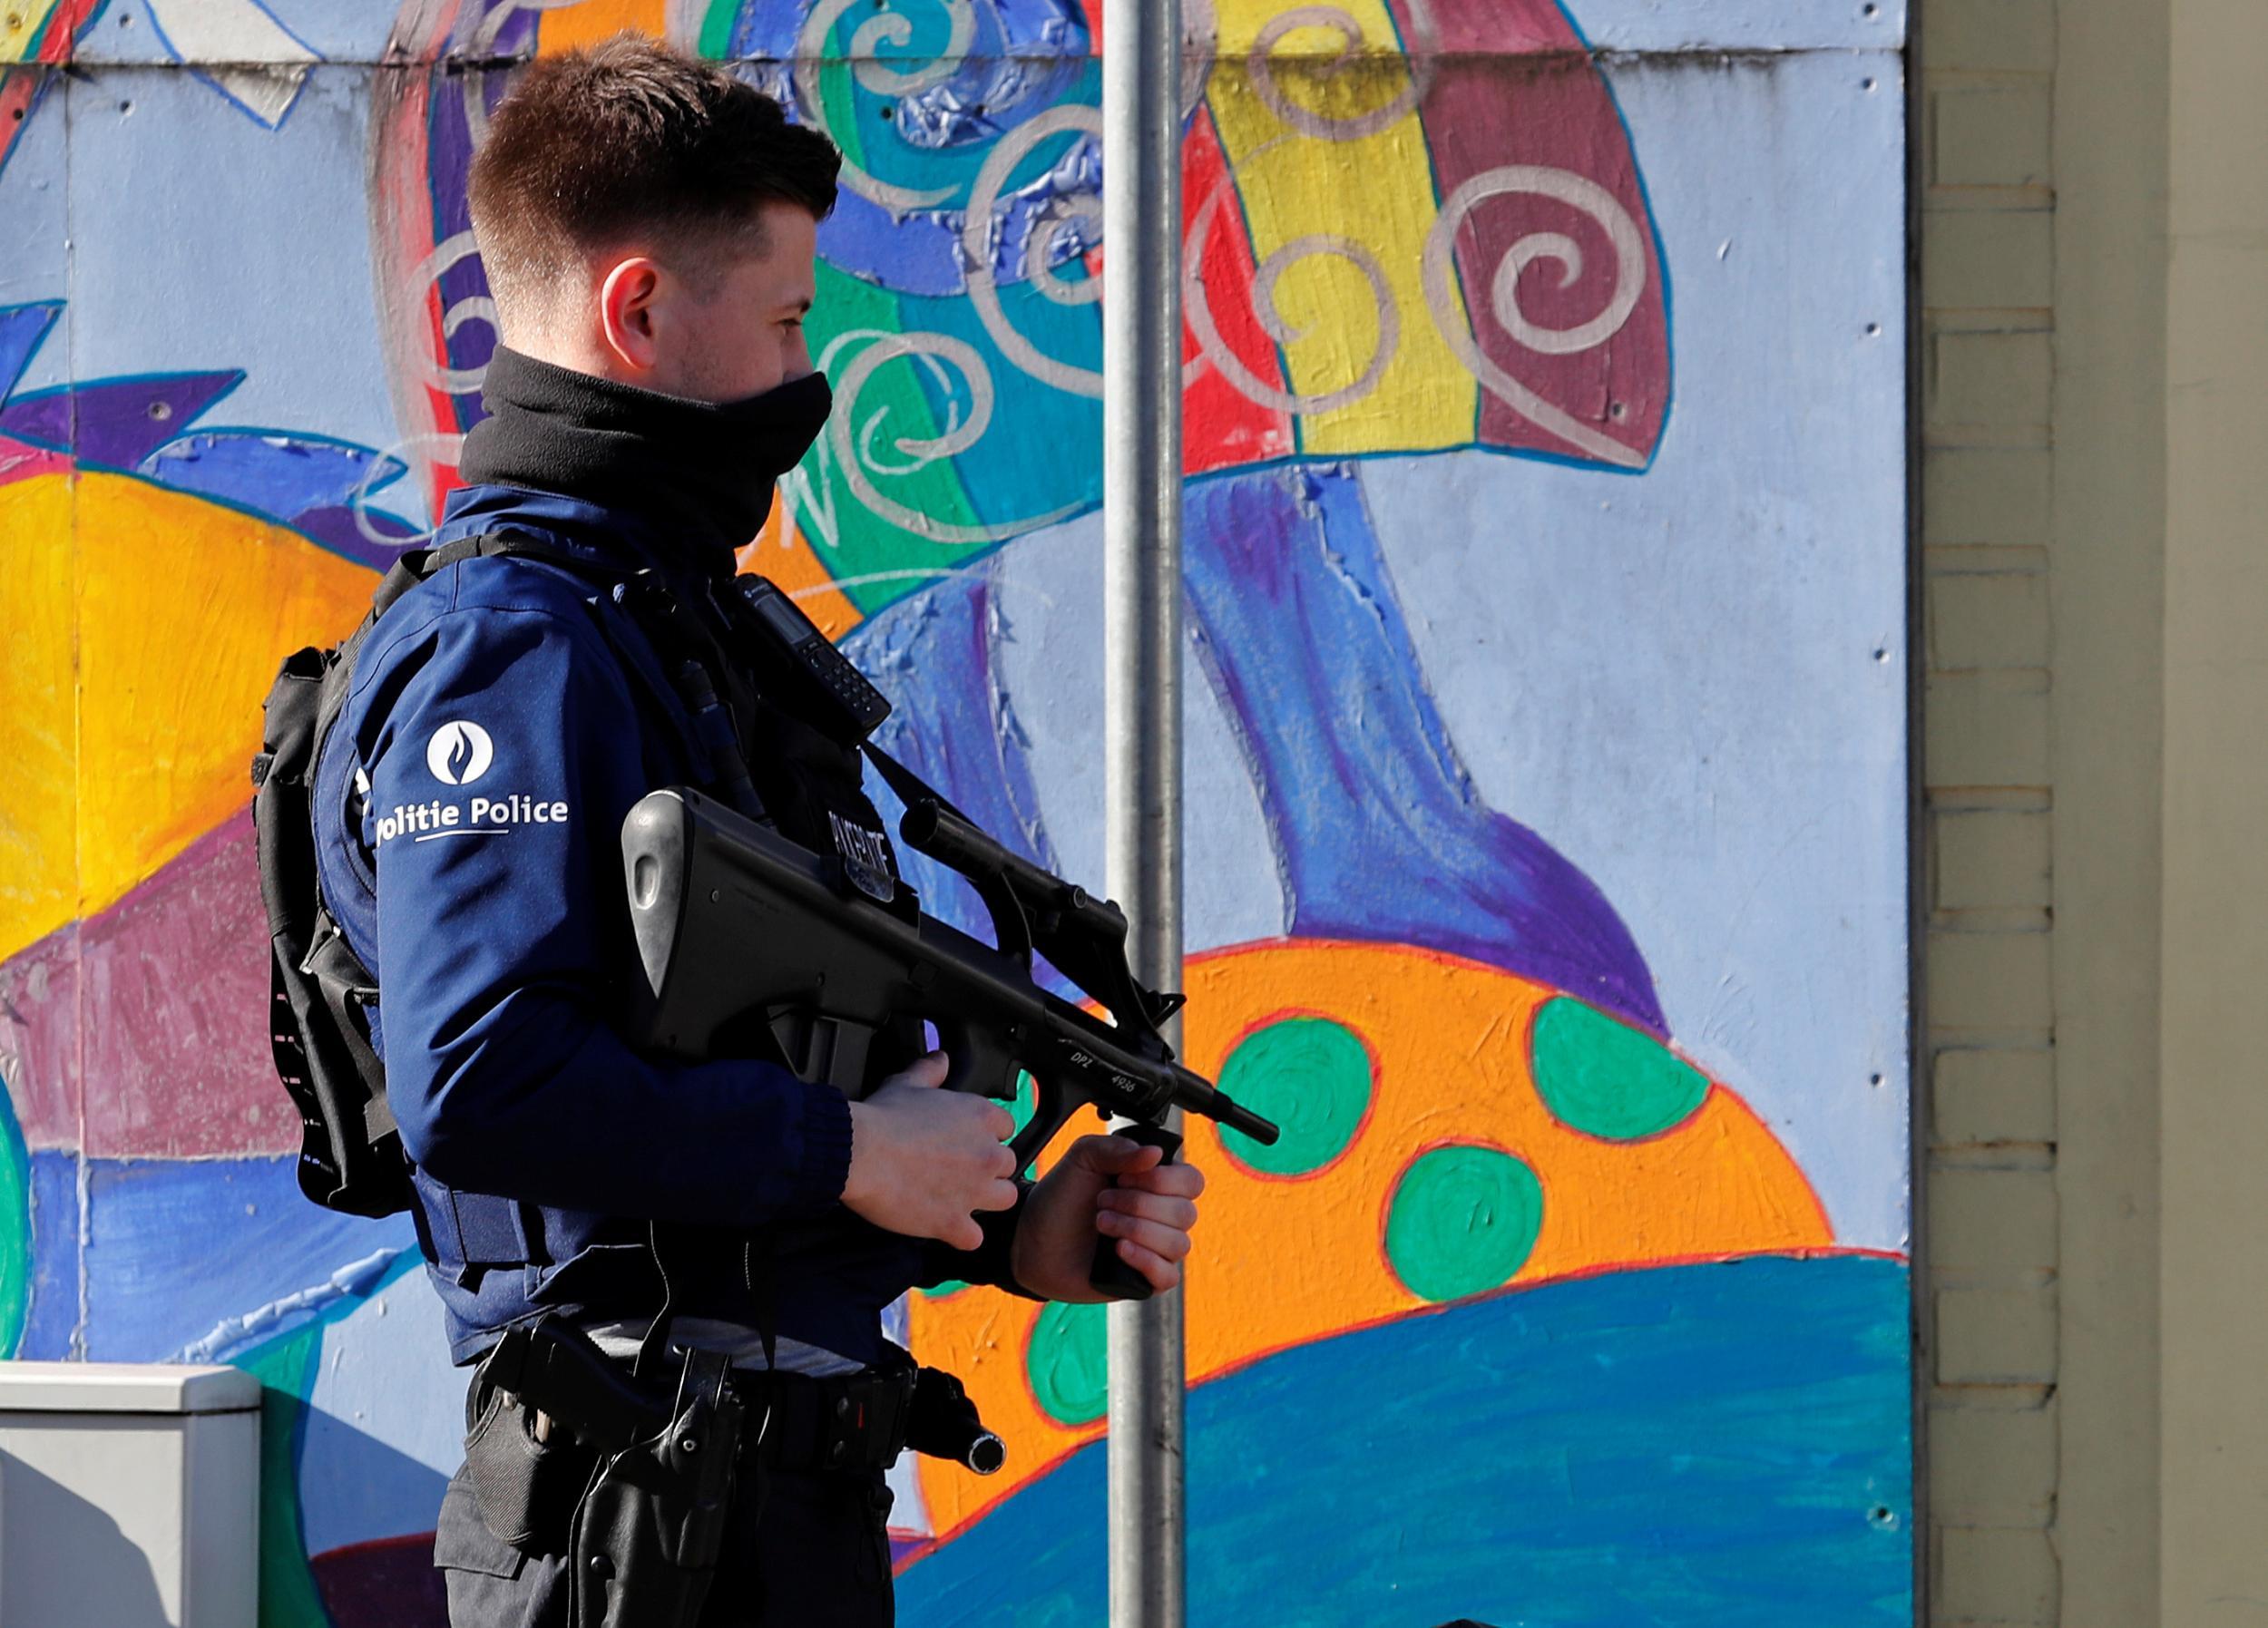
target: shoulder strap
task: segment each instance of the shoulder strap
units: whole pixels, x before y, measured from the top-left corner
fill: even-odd
[[[973,824],[973,821],[946,797],[915,773],[870,739],[861,742],[861,749],[902,803],[910,810],[924,799],[933,801],[943,810]]]

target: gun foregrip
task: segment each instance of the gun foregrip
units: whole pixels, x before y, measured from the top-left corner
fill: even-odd
[[[1118,1249],[1118,1238],[1099,1234],[1090,1277],[1090,1284],[1111,1300],[1140,1300],[1149,1298],[1153,1292],[1149,1280],[1121,1258]],[[1180,1135],[1162,1127],[1139,1122],[1112,1128],[1112,1134],[1146,1145],[1158,1146],[1164,1150],[1163,1163],[1171,1163],[1182,1146]]]

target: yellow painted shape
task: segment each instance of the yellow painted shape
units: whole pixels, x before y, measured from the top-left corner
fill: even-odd
[[[0,484],[0,556],[8,561],[7,632],[0,646],[0,960],[61,925],[74,915],[78,892],[73,800],[64,790],[74,784],[77,755],[72,619],[72,488],[68,476],[59,473]]]
[[[1315,397],[1348,387],[1363,377],[1380,343],[1383,321],[1393,332],[1393,355],[1367,395],[1296,421],[1302,451],[1325,455],[1431,449],[1468,444],[1475,435],[1479,386],[1449,349],[1427,306],[1422,276],[1422,249],[1438,215],[1430,157],[1417,114],[1412,73],[1382,0],[1348,0],[1340,7],[1362,27],[1362,44],[1349,60],[1340,60],[1345,42],[1336,29],[1292,29],[1270,44],[1265,82],[1249,61],[1265,26],[1283,11],[1274,1],[1223,0],[1217,10],[1221,51],[1208,81],[1208,96],[1259,264],[1286,253],[1274,304],[1290,338],[1279,342],[1292,393]],[[1405,110],[1381,129],[1344,141],[1300,132],[1269,103],[1268,84],[1276,102],[1339,128],[1399,106]],[[1311,253],[1316,239],[1344,241],[1374,259],[1392,313],[1384,317],[1367,275],[1334,253]],[[1461,293],[1459,304],[1448,320],[1464,322]]]
[[[0,0],[0,63],[19,63],[30,60],[38,41],[54,10],[57,0]]]
[[[603,42],[628,29],[659,38],[663,35],[666,23],[666,0],[582,0],[578,4],[543,13],[540,25],[538,55],[551,56]]]
[[[777,493],[772,509],[757,538],[738,552],[738,570],[762,574],[788,593],[830,639],[837,642],[864,619],[857,607],[834,585],[834,579],[789,514],[791,506]]]
[[[1348,1149],[1317,1173],[1295,1177],[1261,1175],[1234,1163],[1209,1122],[1190,1121],[1188,1155],[1209,1177],[1186,1299],[1189,1379],[1200,1382],[1277,1350],[1425,1310],[1389,1267],[1383,1244],[1388,1207],[1401,1175],[1422,1152],[1445,1143],[1484,1143],[1513,1152],[1536,1172],[1544,1192],[1543,1224],[1532,1253],[1510,1282],[1521,1286],[1618,1267],[1830,1248],[1833,1234],[1805,1176],[1762,1121],[1733,1093],[1717,1086],[1686,1122],[1647,1141],[1615,1145],[1569,1129],[1551,1116],[1535,1088],[1527,1057],[1530,1020],[1558,991],[1491,967],[1412,947],[1288,941],[1226,951],[1190,962],[1185,1051],[1191,1067],[1212,1078],[1242,1038],[1282,1016],[1326,1017],[1362,1037],[1375,1063],[1371,1113]],[[1011,1454],[1008,1468],[986,1480],[924,1457],[917,1469],[934,1530],[948,1535],[1103,1430],[1100,1423],[1068,1428],[1041,1413],[1027,1377],[1026,1350],[1040,1307],[991,1290],[968,1289],[944,1297],[911,1296],[911,1340],[923,1360],[959,1373]]]
[[[24,525],[46,567],[31,584],[12,584],[10,639],[35,648],[8,662],[8,692],[0,697],[0,744],[13,780],[23,752],[57,767],[56,746],[77,719],[76,826],[49,811],[25,820],[9,806],[7,837],[31,880],[21,906],[14,896],[0,959],[71,919],[107,907],[224,819],[245,817],[249,759],[260,744],[260,706],[283,655],[302,645],[342,639],[367,611],[375,580],[368,570],[326,552],[286,528],[129,476],[81,472],[73,515],[64,475],[39,477],[0,492],[0,531]],[[53,789],[74,780],[24,777],[67,808]],[[76,685],[55,681],[73,670],[68,650],[76,638]]]

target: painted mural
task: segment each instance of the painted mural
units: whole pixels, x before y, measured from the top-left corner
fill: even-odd
[[[1198,1126],[1190,1150],[1213,1178],[1188,1290],[1191,1618],[1198,1623],[1896,1623],[1912,1616],[1905,1014],[1901,7],[1526,0],[1185,0],[1184,186],[1189,1061],[1286,1127],[1272,1148]],[[236,1362],[266,1380],[263,1628],[440,1623],[429,1533],[462,1421],[409,1224],[323,1214],[295,1190],[296,1119],[269,1077],[246,766],[277,657],[345,632],[447,491],[495,335],[464,203],[464,172],[514,63],[637,26],[734,63],[846,152],[812,334],[838,407],[744,561],[787,585],[899,703],[890,745],[1001,835],[1074,878],[1101,874],[1100,313],[1108,256],[1100,222],[1096,0],[33,0],[0,20],[0,532],[9,568],[0,704],[0,1349],[25,1357]],[[918,1353],[963,1372],[1012,1459],[989,1481],[920,1459],[894,1479],[903,1621],[1090,1624],[1105,1615],[1102,1313],[949,1286],[892,1313]],[[913,862],[933,907],[974,924],[974,898]]]

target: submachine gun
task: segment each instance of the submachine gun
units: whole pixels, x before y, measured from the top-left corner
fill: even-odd
[[[879,889],[839,857],[815,853],[712,798],[681,787],[652,792],[631,809],[622,831],[626,879],[646,988],[638,992],[632,1038],[666,1055],[705,1058],[754,1022],[767,1027],[800,1077],[863,1097],[881,1038],[928,1022],[949,1058],[945,1087],[1013,1101],[1023,1071],[1036,1082],[1037,1111],[1010,1142],[1022,1175],[1080,1106],[1139,1122],[1122,1133],[1175,1154],[1180,1139],[1163,1125],[1172,1108],[1207,1116],[1269,1145],[1279,1129],[1178,1062],[1159,1029],[1186,999],[1141,988],[1127,964],[1124,912],[1009,851],[893,760],[869,751],[908,804],[900,830],[904,843],[967,878],[989,911],[996,942],[989,945],[923,911],[910,886]],[[1091,1282],[1112,1298],[1142,1298],[1149,1286],[1100,1239]],[[1034,981],[1035,953],[1108,1015],[1100,1018]]]

